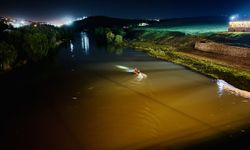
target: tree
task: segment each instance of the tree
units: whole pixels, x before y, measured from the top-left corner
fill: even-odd
[[[28,56],[31,60],[36,61],[40,60],[48,55],[48,51],[50,47],[47,36],[45,34],[41,33],[29,33],[24,36],[24,49],[26,52]]]
[[[111,31],[106,34],[107,43],[113,43],[115,36]]]
[[[100,36],[104,34],[104,28],[99,27],[97,28],[96,28],[94,32],[95,36]]]
[[[14,63],[15,62],[17,57],[17,53],[13,45],[10,45],[5,42],[1,42],[0,45],[0,61],[1,69],[4,70],[11,68],[11,67]]]
[[[47,36],[49,43],[49,48],[50,48],[54,49],[56,46],[57,39],[56,38],[56,32],[51,31],[49,35],[48,33]]]
[[[0,32],[2,32],[4,30],[9,28],[10,27],[6,24],[5,24],[3,20],[0,20]]]
[[[120,35],[116,35],[115,37],[115,41],[114,41],[116,45],[121,45],[123,42],[123,37]]]
[[[126,33],[123,28],[119,27],[116,27],[112,28],[113,33],[116,34],[120,35],[124,37],[126,34]]]
[[[58,42],[68,38],[72,35],[69,31],[64,28],[58,28],[53,26],[47,25],[39,25],[35,26],[31,25],[32,26],[26,26],[19,28],[15,28],[10,31],[12,32],[0,32],[0,41],[1,45],[0,56],[0,69],[3,69],[7,67],[10,68],[12,64],[16,63],[18,64],[22,64],[27,62],[28,61],[36,62],[41,60],[49,56],[47,55],[54,56],[55,52],[56,52],[55,48],[56,48]],[[9,28],[13,28],[10,25]],[[0,26],[1,28],[1,23]]]

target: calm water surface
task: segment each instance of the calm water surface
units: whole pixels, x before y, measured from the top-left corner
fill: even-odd
[[[130,49],[125,49],[110,47],[105,48],[96,46],[86,33],[80,33],[61,50],[56,62],[46,69],[35,69],[27,73],[17,72],[4,80],[5,87],[1,93],[6,96],[2,107],[4,111],[6,140],[9,148],[18,149],[84,149],[88,150],[95,149],[99,150],[114,149],[173,149],[184,148],[190,145],[218,137],[233,138],[234,134],[243,134],[247,131],[242,127],[250,124],[250,100],[224,92],[222,96],[218,91],[217,84],[207,77],[191,71],[181,66],[149,57],[147,54]],[[140,81],[124,68],[138,68],[149,77]]]

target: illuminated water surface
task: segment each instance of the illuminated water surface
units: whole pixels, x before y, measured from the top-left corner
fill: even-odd
[[[149,57],[144,53],[129,49],[114,48],[107,52],[106,48],[96,47],[93,41],[88,38],[86,33],[81,33],[64,48],[63,47],[57,62],[60,66],[53,70],[53,74],[44,79],[43,84],[39,86],[35,86],[39,94],[33,94],[34,101],[43,101],[35,104],[35,108],[21,109],[13,123],[13,125],[8,128],[9,136],[15,136],[14,144],[19,148],[36,149],[111,149],[130,149],[183,148],[191,144],[218,136],[225,136],[231,139],[232,133],[236,132],[240,133],[244,132],[243,125],[250,125],[250,103],[249,99],[233,95],[224,91],[222,96],[221,90],[214,81],[204,76],[186,69],[184,67]],[[146,78],[139,81],[131,71],[135,66],[148,76]],[[29,94],[23,96],[29,98]]]

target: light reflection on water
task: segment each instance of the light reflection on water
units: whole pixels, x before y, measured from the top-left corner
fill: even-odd
[[[70,50],[73,54],[74,48],[74,46],[71,40],[70,41]]]
[[[116,68],[118,68],[126,72],[134,73],[132,72],[134,72],[134,68],[124,66],[120,65],[116,65]]]
[[[78,34],[77,38],[74,39],[69,41],[69,46],[68,44],[67,48],[70,52],[70,56],[73,58],[81,58],[82,53],[85,56],[89,55],[89,38],[86,32],[80,32],[82,33]]]
[[[70,41],[70,47],[71,57],[74,58],[74,46],[71,40]]]
[[[83,49],[83,53],[86,55],[90,54],[89,53],[89,39],[86,32],[81,32],[81,48]]]

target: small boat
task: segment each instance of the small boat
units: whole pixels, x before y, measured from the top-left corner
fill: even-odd
[[[135,68],[133,72],[136,76],[136,77],[139,81],[145,78],[147,78],[147,75],[141,72],[139,69]]]

